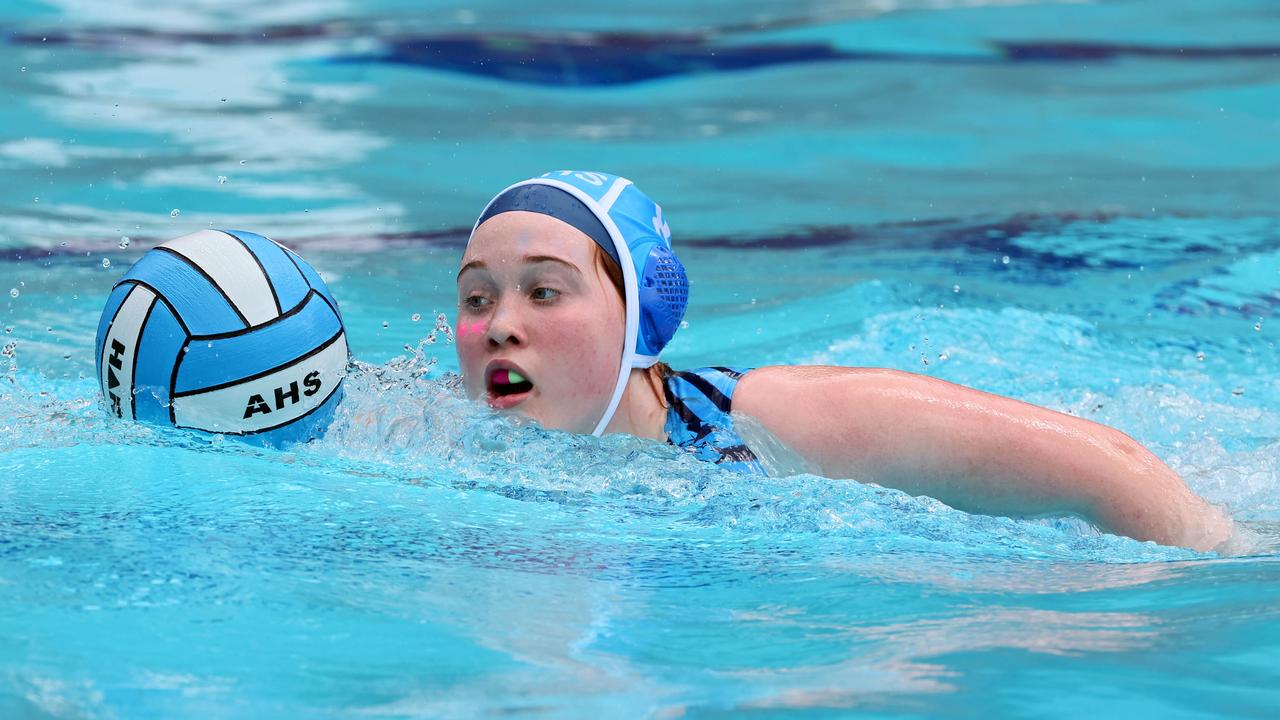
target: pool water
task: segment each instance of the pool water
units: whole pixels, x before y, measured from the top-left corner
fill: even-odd
[[[517,6],[494,2],[425,7],[404,0],[156,3],[17,0],[0,14],[0,309],[0,717],[693,717],[1272,716],[1280,701],[1280,218],[1274,201],[1280,184],[1280,13],[1271,2],[842,2]],[[489,195],[511,181],[560,166],[626,174],[661,202],[692,280],[690,313],[666,356],[673,365],[807,363],[897,367],[1012,396],[1116,426],[1143,442],[1240,524],[1233,554],[1203,554],[1107,535],[1072,517],[1022,520],[965,514],[928,498],[808,474],[739,478],[653,442],[551,433],[497,419],[461,399],[451,338],[454,275],[468,226]],[[99,406],[91,348],[110,285],[150,246],[208,226],[253,229],[290,245],[321,271],[342,307],[355,360],[337,421],[323,440],[282,451],[120,422]]]

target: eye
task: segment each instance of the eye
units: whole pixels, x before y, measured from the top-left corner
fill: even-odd
[[[541,301],[548,301],[553,300],[561,294],[558,290],[547,287],[537,287],[531,292],[531,296],[534,300]]]
[[[490,302],[489,298],[482,295],[473,294],[468,296],[464,299],[463,303],[468,309],[475,310],[480,310],[487,306]]]

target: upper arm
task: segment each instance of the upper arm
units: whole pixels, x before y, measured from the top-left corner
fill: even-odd
[[[979,496],[983,508],[1004,507],[1007,512],[1083,511],[1065,499],[1063,488],[1034,482],[1032,466],[1052,466],[1058,478],[1086,472],[1095,458],[1079,452],[1082,441],[1104,454],[1117,451],[1110,429],[1043,408],[925,376],[893,370],[812,366],[808,367],[765,367],[750,372],[741,380],[734,397],[734,410],[750,415],[778,439],[831,477],[850,477],[935,497],[961,507],[973,505],[965,499]]]
[[[899,456],[910,449],[921,423],[928,422],[929,400],[916,376],[892,370],[819,366],[776,366],[756,369],[743,376],[733,397],[733,410],[753,417],[767,430],[789,447],[822,469],[825,475],[841,477],[856,476],[864,480],[868,462],[894,455]]]

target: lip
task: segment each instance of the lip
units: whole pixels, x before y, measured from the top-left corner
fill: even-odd
[[[526,400],[532,395],[532,391],[506,395],[495,395],[490,388],[489,378],[498,370],[505,370],[514,371],[527,378],[530,376],[517,364],[511,361],[503,359],[495,359],[486,366],[484,372],[487,404],[494,409],[505,410],[513,408]]]

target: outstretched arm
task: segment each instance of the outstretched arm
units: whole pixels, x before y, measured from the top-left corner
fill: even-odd
[[[1210,551],[1231,537],[1232,520],[1199,497],[1166,465],[1126,434],[1097,423],[925,376],[891,370],[812,366],[758,368],[741,379],[733,398],[734,410],[754,417],[763,427],[830,477],[849,477],[936,498],[964,511],[1024,517],[1066,513],[1082,516],[1108,531],[1166,544]]]

